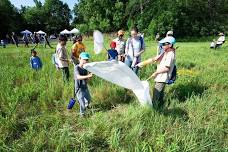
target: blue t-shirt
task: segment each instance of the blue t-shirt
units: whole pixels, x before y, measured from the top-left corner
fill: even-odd
[[[41,59],[37,56],[33,57],[33,55],[30,59],[30,62],[32,69],[38,70],[38,69],[42,68],[42,64]]]
[[[109,49],[108,52],[108,59],[109,61],[113,60],[117,60],[118,58],[118,54],[117,50],[113,49]]]

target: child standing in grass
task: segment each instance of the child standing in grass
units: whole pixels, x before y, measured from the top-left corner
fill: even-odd
[[[80,53],[85,52],[86,48],[84,44],[82,42],[82,36],[80,35],[76,37],[74,41],[75,41],[72,47],[72,51],[71,58],[73,62],[75,65],[79,63],[79,57]]]
[[[164,103],[163,96],[164,98],[164,92],[166,84],[168,83],[172,75],[173,70],[175,65],[175,59],[176,61],[175,54],[175,49],[173,48],[173,44],[175,43],[174,39],[169,37],[167,37],[160,41],[161,45],[162,43],[162,48],[164,52],[160,55],[155,57],[148,60],[147,61],[146,63],[144,62],[139,63],[137,66],[141,67],[147,64],[155,62],[155,61],[158,62],[157,70],[150,76],[155,79],[155,84],[153,92],[153,97],[152,99],[153,105],[155,109],[159,109],[163,107]]]
[[[42,68],[42,64],[41,59],[37,56],[37,52],[35,50],[31,50],[31,53],[32,57],[30,59],[30,64],[32,69],[37,70],[41,69]]]
[[[69,61],[68,59],[66,47],[67,37],[63,35],[60,35],[59,39],[59,43],[57,44],[56,51],[56,61],[58,64],[58,68],[62,70],[62,73],[64,82],[68,82],[69,80]]]
[[[79,64],[74,67],[75,68],[74,70],[75,88],[75,93],[80,105],[80,115],[83,116],[85,115],[85,111],[88,106],[89,106],[91,98],[90,94],[88,89],[87,82],[92,76],[92,74],[89,74],[87,70],[83,68],[83,65],[87,63],[88,63],[90,57],[88,53],[84,52],[82,52],[79,57]]]

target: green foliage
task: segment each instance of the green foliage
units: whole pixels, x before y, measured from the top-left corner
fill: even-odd
[[[0,3],[0,19],[3,21],[0,26],[0,32],[1,38],[4,38],[6,34],[8,34],[14,31],[20,32],[21,31],[27,29],[34,31],[43,30],[49,33],[58,33],[62,30],[66,28],[70,29],[70,21],[72,18],[71,11],[66,3],[61,2],[63,1],[57,0],[46,0],[44,4],[37,0],[34,0],[34,1],[36,5],[33,7],[27,7],[21,6],[21,10],[18,10],[11,4],[9,0],[2,0]]]
[[[215,50],[209,49],[209,42],[188,43],[184,42],[176,44],[181,47],[176,52],[177,58],[178,78],[175,84],[166,87],[165,102],[166,100],[166,108],[162,111],[156,111],[148,107],[141,107],[132,92],[126,90],[103,80],[95,76],[89,81],[89,86],[92,98],[91,110],[89,108],[87,117],[83,118],[79,116],[79,106],[77,102],[72,110],[67,110],[66,108],[73,91],[73,66],[70,66],[71,81],[67,86],[62,83],[61,71],[57,71],[51,61],[52,49],[44,49],[41,45],[37,49],[38,53],[44,64],[42,71],[32,71],[29,66],[30,49],[21,47],[17,48],[12,45],[8,45],[6,49],[0,49],[0,143],[0,151],[116,151],[182,151],[227,151],[228,140],[227,139],[228,121],[227,117],[228,101],[227,93],[228,89],[227,65],[227,43],[221,49]],[[92,57],[92,61],[101,61],[106,59],[106,52],[104,51],[99,55],[93,54],[93,42],[91,37],[89,38],[84,38],[84,42]],[[148,58],[156,54],[156,43],[150,41],[146,41],[147,47],[145,54],[143,54],[143,60]],[[148,78],[156,68],[156,65],[150,65],[140,70],[140,77],[143,81]],[[68,41],[67,48],[70,54],[71,43]],[[151,93],[154,83],[151,79],[150,83]],[[111,37],[105,38],[106,46]]]
[[[0,27],[0,38],[5,38],[5,35],[8,34],[13,31],[17,31],[20,27],[21,29],[24,21],[22,17],[20,15],[18,10],[11,4],[9,0],[1,0],[0,3],[0,18],[1,22]]]
[[[180,0],[176,1],[158,0],[153,1],[145,0],[134,0],[128,1],[114,0],[116,1],[102,0],[95,1],[89,0],[82,0],[77,4],[75,6],[74,13],[76,17],[74,24],[77,26],[77,24],[89,24],[89,28],[86,30],[90,31],[96,29],[100,29],[104,32],[112,32],[122,28],[124,29],[128,29],[135,25],[142,31],[147,35],[154,35],[158,32],[163,34],[169,30],[174,30],[176,37],[197,36],[203,36],[214,35],[221,31],[226,32],[228,29],[227,22],[224,18],[228,9],[228,5],[222,0],[216,1],[208,0],[210,1],[200,0],[195,1],[191,0]]]

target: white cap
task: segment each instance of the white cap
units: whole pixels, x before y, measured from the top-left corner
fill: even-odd
[[[167,35],[173,35],[173,31],[169,31],[168,30]]]

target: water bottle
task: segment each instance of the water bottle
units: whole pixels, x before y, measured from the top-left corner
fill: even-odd
[[[74,98],[71,98],[68,105],[67,109],[72,109],[75,103],[76,102]]]

